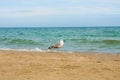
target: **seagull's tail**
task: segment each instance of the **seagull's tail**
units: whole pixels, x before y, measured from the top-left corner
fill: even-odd
[[[48,49],[51,49],[53,47],[48,47]]]
[[[50,49],[54,48],[54,46],[50,46],[50,47],[47,48]]]

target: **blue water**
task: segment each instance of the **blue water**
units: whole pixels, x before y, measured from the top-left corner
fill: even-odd
[[[65,43],[63,47],[56,50],[63,51],[71,51],[84,52],[88,51],[93,52],[103,52],[108,53],[106,52],[115,53],[120,53],[120,27],[56,27],[49,27],[45,28],[41,27],[43,28],[0,28],[0,49],[8,49],[25,50],[47,50],[49,46],[54,44],[56,42],[61,39],[64,39],[65,41]]]

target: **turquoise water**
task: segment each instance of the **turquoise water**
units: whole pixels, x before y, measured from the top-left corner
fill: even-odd
[[[64,39],[65,41],[65,43],[63,47],[56,50],[63,51],[73,51],[82,52],[86,51],[95,52],[105,52],[116,53],[120,53],[120,27],[85,27],[56,27],[58,28],[53,27],[50,27],[46,28],[0,28],[0,49],[8,49],[25,50],[47,50],[49,46],[53,44],[59,40],[60,39]]]

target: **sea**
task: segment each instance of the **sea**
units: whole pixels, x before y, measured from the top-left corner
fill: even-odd
[[[16,27],[18,28],[14,27],[3,28],[5,27],[0,28],[0,50],[11,50],[36,51],[58,51],[75,52],[90,52],[114,53],[120,53],[120,27],[116,27],[115,26],[111,27]],[[64,39],[65,41],[63,47],[62,47],[58,49],[53,49],[49,50],[48,47],[52,45],[53,45],[61,39]]]

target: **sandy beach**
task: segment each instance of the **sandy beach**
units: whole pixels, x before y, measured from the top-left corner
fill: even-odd
[[[57,52],[34,52],[16,51],[9,51],[1,50],[0,53],[0,80],[120,80],[120,54],[108,54],[88,53],[90,52],[84,53],[77,53]]]

